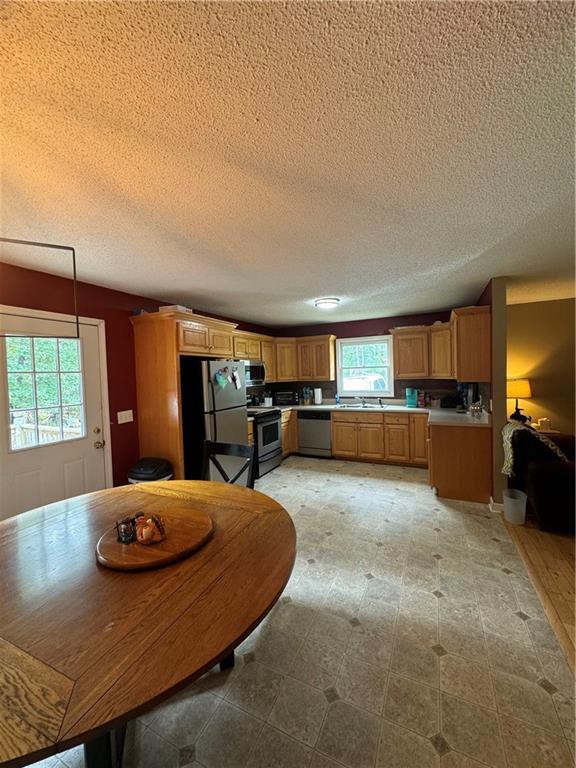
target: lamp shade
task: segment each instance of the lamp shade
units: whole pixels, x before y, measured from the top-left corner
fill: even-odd
[[[530,383],[529,379],[511,379],[507,381],[507,398],[513,398],[528,399],[532,397]]]

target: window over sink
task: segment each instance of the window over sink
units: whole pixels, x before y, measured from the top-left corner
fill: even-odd
[[[338,394],[343,397],[393,397],[394,393],[393,368],[393,347],[391,335],[338,339],[336,343],[337,351],[337,384]]]

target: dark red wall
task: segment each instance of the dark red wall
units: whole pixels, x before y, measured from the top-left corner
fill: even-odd
[[[104,319],[106,323],[106,342],[114,483],[118,485],[126,482],[127,471],[138,458],[138,434],[136,416],[137,411],[133,331],[130,318],[133,309],[140,308],[154,312],[163,302],[128,293],[112,290],[86,283],[78,283],[78,295],[79,315]],[[0,263],[0,304],[71,314],[73,310],[71,281],[65,278]],[[239,329],[250,330],[280,336],[334,334],[341,338],[386,334],[393,327],[407,325],[428,324],[449,319],[450,310],[395,317],[269,329],[243,322],[239,322]],[[128,409],[134,410],[135,422],[116,425],[116,412]]]
[[[340,338],[351,338],[363,336],[375,336],[389,333],[391,328],[402,326],[417,325],[429,325],[436,321],[448,321],[450,317],[450,310],[426,313],[384,318],[317,324],[301,326],[295,326],[280,328],[275,328],[271,331],[272,335],[281,336],[296,336],[333,334]]]
[[[482,306],[487,305],[491,306],[492,302],[492,280],[490,280],[484,289],[482,293],[478,299],[476,303],[478,306]]]
[[[133,308],[143,308],[149,311],[156,311],[160,302],[127,293],[112,290],[85,283],[78,283],[78,303],[80,316],[104,319],[106,326],[106,343],[114,484],[126,484],[126,472],[138,458],[138,434],[136,418],[136,391],[133,330],[129,319]],[[6,264],[0,266],[0,304],[71,314],[73,310],[71,280]],[[133,409],[135,422],[120,425],[116,424],[116,411]]]

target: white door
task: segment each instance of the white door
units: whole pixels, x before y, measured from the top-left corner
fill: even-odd
[[[3,330],[11,335],[0,339],[0,519],[49,503],[104,488],[106,481],[99,341],[98,326],[89,324],[80,324],[80,339],[65,338],[70,332],[70,324],[64,321],[21,316],[3,317]],[[57,338],[48,338],[39,334],[50,334]]]

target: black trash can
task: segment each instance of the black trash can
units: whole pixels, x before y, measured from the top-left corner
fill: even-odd
[[[155,481],[166,480],[170,480],[173,476],[173,469],[171,463],[166,459],[154,457],[141,458],[128,472],[128,482],[132,484]]]

